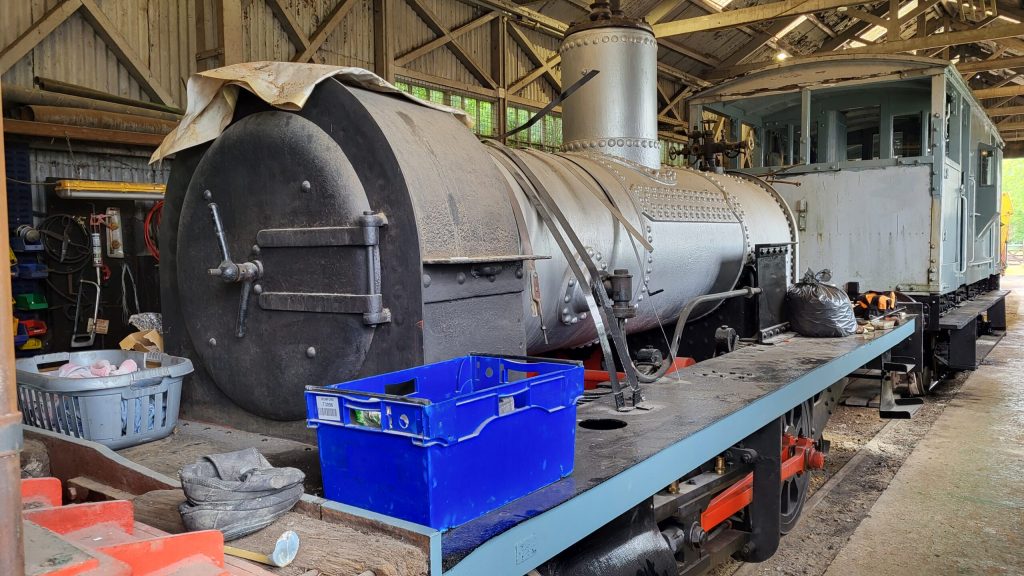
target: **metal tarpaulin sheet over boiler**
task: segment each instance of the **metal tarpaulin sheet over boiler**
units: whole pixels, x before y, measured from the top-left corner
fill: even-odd
[[[237,100],[239,87],[246,89],[271,105],[284,110],[300,110],[316,86],[328,78],[335,78],[343,83],[378,92],[395,94],[421,105],[453,114],[465,124],[471,127],[472,121],[463,110],[421,100],[400,90],[370,71],[355,67],[279,62],[249,62],[219,68],[193,74],[188,81],[186,113],[180,123],[164,140],[151,157],[150,162],[156,162],[176,152],[213,140],[218,137],[231,121]]]

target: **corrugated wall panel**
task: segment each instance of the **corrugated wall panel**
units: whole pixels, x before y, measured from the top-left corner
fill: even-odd
[[[62,150],[32,149],[30,153],[33,182],[41,182],[51,177],[135,182],[144,183],[166,183],[169,175],[171,163],[166,162],[149,165],[147,156],[120,156],[83,152],[70,153]]]
[[[10,1],[0,2],[0,20],[3,24],[0,28],[0,45],[7,46],[15,40],[21,33],[29,28],[33,22],[33,5],[38,2]],[[1,76],[3,83],[9,85],[30,86],[32,82],[32,72],[31,61],[33,56],[31,53]]]
[[[536,68],[529,56],[510,38],[508,42],[509,58],[507,65],[510,85],[524,77]],[[557,51],[559,40],[542,33],[526,29],[520,29],[537,50],[542,59],[548,61]],[[546,102],[554,97],[555,93],[548,82],[542,76],[523,89],[518,95],[524,98],[540,102]],[[560,66],[554,66],[555,76],[560,78]]]
[[[152,165],[148,165],[148,158],[139,156],[121,156],[75,151],[40,149],[30,149],[31,176],[33,182],[43,182],[50,178],[65,178],[166,184],[170,172],[171,162],[165,162]],[[45,188],[37,185],[33,187],[33,209],[37,211],[45,211]]]
[[[388,0],[389,13],[392,45],[396,58],[432,40],[435,36],[422,20],[416,15],[404,0]]]
[[[373,0],[356,0],[355,5],[321,47],[314,58],[316,62],[339,65],[355,66],[372,69],[373,65]]]
[[[153,76],[174,98],[178,105],[184,104],[184,81],[194,69],[195,29],[194,25],[193,2],[180,0],[97,0],[98,6],[142,62],[148,65]],[[80,13],[75,13],[2,77],[5,83],[31,88],[34,76],[41,76],[72,83],[126,97],[145,100],[149,99],[136,80],[117,60],[116,56]],[[57,0],[0,1],[0,44],[7,45],[41,18],[44,13],[57,4]]]
[[[393,35],[397,55],[403,54],[432,40],[437,36],[404,1],[399,0],[392,11]],[[441,47],[409,63],[408,68],[444,78],[449,78],[461,83],[480,86],[480,82],[454,55],[448,47]],[[423,4],[431,10],[448,30],[455,29],[482,16],[484,12],[468,5],[448,0],[423,0]],[[481,68],[489,74],[491,66],[490,33],[488,26],[483,26],[457,37],[457,41]]]
[[[243,14],[243,55],[250,61],[287,61],[292,60],[295,54],[295,50],[281,26],[264,0],[253,0]],[[291,10],[295,15],[295,7],[286,4],[285,9]],[[306,33],[307,37],[312,33]]]

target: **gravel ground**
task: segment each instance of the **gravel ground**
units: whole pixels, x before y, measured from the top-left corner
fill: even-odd
[[[813,473],[808,495],[808,499],[863,449],[865,454],[838,484],[834,485],[813,510],[805,509],[797,528],[783,539],[775,556],[762,564],[747,564],[731,561],[717,567],[710,572],[713,576],[748,576],[758,574],[803,575],[822,575],[921,438],[925,436],[950,399],[954,397],[970,373],[962,373],[937,385],[925,403],[912,420],[888,421],[879,419],[877,408],[838,406],[824,430],[824,437],[832,443],[824,470]],[[850,387],[878,385],[855,380]]]

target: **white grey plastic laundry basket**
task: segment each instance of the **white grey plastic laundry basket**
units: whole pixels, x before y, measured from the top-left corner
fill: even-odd
[[[21,359],[16,361],[19,406],[25,424],[101,443],[113,449],[120,449],[165,437],[173,430],[178,416],[182,379],[194,370],[190,360],[161,353],[114,350],[99,350],[68,353],[56,353]],[[134,360],[140,369],[133,373],[92,378],[64,378],[57,376],[57,368],[69,362],[87,367],[103,359],[118,366],[128,359]]]

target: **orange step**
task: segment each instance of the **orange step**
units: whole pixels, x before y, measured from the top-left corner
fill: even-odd
[[[232,558],[225,561],[223,535],[217,529],[171,535],[135,521],[132,503],[124,500],[92,502],[62,506],[61,482],[56,478],[22,479],[23,518],[25,529],[26,576],[271,576],[272,573],[246,561]]]

